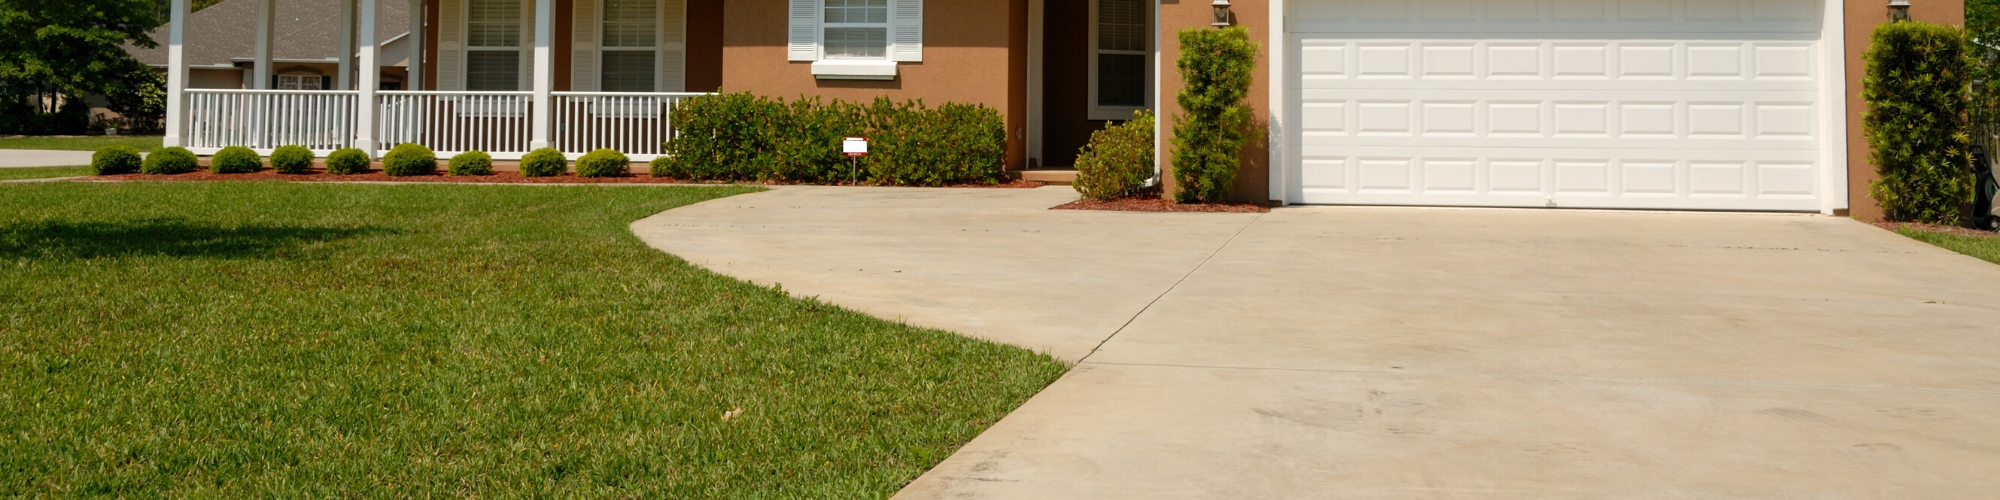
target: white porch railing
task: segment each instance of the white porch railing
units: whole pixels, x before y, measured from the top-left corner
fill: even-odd
[[[352,144],[357,93],[350,91],[302,91],[189,89],[187,93],[188,119],[187,147],[196,153],[207,154],[231,146],[244,146],[264,154],[283,145],[301,145],[323,154]]]
[[[573,157],[598,149],[610,148],[622,152],[635,161],[650,161],[665,153],[664,144],[675,136],[670,112],[681,100],[708,94],[698,93],[623,93],[601,92],[555,92],[554,97],[554,146]]]
[[[432,148],[441,158],[472,150],[487,152],[497,159],[517,159],[531,150],[533,99],[533,92],[495,92],[379,91],[381,146],[385,151],[403,143],[416,143]]]

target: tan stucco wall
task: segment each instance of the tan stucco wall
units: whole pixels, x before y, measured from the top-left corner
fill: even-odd
[[[1863,134],[1862,116],[1867,106],[1861,97],[1865,62],[1863,58],[1875,27],[1888,22],[1887,1],[1853,0],[1845,4],[1845,29],[1847,109],[1848,193],[1849,215],[1859,220],[1870,221],[1882,220],[1884,214],[1879,204],[1869,194],[1869,183],[1878,177],[1869,157],[1870,149]],[[1964,0],[1913,0],[1910,14],[1913,20],[1961,26],[1964,22]]]
[[[1271,200],[1268,183],[1269,175],[1268,134],[1263,127],[1269,120],[1272,103],[1267,79],[1272,75],[1270,53],[1278,48],[1269,46],[1269,3],[1261,0],[1235,1],[1232,9],[1235,24],[1248,29],[1251,40],[1259,44],[1260,51],[1247,103],[1252,108],[1253,122],[1258,125],[1242,155],[1242,167],[1237,177],[1232,197],[1236,202],[1265,203]],[[1162,0],[1159,26],[1161,30],[1160,123],[1162,138],[1158,151],[1163,167],[1166,189],[1163,194],[1170,196],[1174,188],[1171,160],[1172,142],[1172,116],[1180,111],[1173,96],[1185,85],[1174,64],[1180,54],[1177,33],[1186,28],[1208,28],[1213,20],[1211,3],[1191,0]]]
[[[243,89],[244,80],[242,69],[189,69],[188,88],[199,89]]]
[[[900,64],[898,78],[889,81],[819,80],[812,76],[809,62],[788,62],[786,51],[788,5],[786,0],[728,0],[724,7],[722,92],[743,92],[793,99],[803,95],[852,101],[868,101],[880,96],[896,100],[920,99],[931,105],[947,102],[981,104],[998,109],[1006,119],[1010,140],[1009,166],[1019,166],[1025,150],[1025,81],[1026,3],[1021,0],[928,0],[925,5],[924,62]]]

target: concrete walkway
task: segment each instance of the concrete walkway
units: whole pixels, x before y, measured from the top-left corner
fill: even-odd
[[[0,149],[0,168],[38,167],[57,166],[77,166],[90,164],[93,152],[87,151],[11,150]]]
[[[1073,197],[1066,188],[973,190],[784,188],[676,209],[633,225],[654,246],[718,271],[876,314],[1039,349],[1079,363],[1076,369],[898,495],[905,498],[1988,498],[2000,488],[2000,278],[2000,268],[1844,219],[1805,216],[1340,208],[1285,208],[1265,215],[1096,213],[1043,210]]]

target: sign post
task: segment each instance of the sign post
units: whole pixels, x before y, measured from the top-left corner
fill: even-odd
[[[843,154],[851,159],[851,164],[850,179],[852,183],[858,185],[858,159],[868,155],[868,139],[864,137],[846,137],[843,141]]]

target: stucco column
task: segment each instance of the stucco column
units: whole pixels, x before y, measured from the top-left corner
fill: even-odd
[[[272,63],[274,46],[275,0],[258,0],[256,11],[256,30],[254,44],[254,67],[252,71],[252,81],[249,89],[272,89]]]
[[[354,146],[368,153],[371,158],[377,157],[379,142],[376,138],[377,114],[376,92],[380,85],[380,75],[376,28],[377,0],[360,0],[359,27],[355,36],[359,44],[355,134]]]
[[[167,73],[166,114],[165,119],[163,145],[169,147],[185,146],[185,118],[186,98],[185,93],[189,72],[184,52],[185,24],[189,11],[189,0],[170,0]]]
[[[338,62],[336,90],[353,90],[354,66],[354,58],[356,51],[355,23],[356,19],[356,5],[355,0],[340,0],[340,38],[337,56]]]
[[[533,96],[530,149],[550,148],[553,120],[553,107],[552,96],[554,80],[553,63],[553,22],[555,14],[554,0],[535,0],[535,12],[534,43],[531,72]]]

